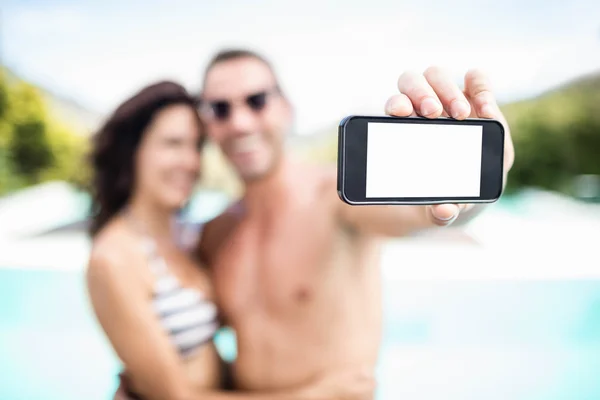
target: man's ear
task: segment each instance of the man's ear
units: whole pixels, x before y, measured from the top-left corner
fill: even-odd
[[[295,117],[295,111],[293,106],[289,99],[285,96],[283,96],[283,102],[286,115],[287,118],[290,123],[290,127],[294,125]]]
[[[292,134],[295,133],[296,127],[295,111],[290,102],[286,99],[284,105],[287,123],[287,127],[286,125],[285,130],[288,134]]]

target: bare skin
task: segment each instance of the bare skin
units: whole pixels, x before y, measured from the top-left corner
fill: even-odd
[[[270,390],[295,387],[347,368],[373,370],[377,362],[381,332],[381,287],[379,263],[379,248],[382,238],[402,236],[425,229],[460,223],[479,214],[480,206],[447,204],[430,207],[350,207],[337,198],[335,170],[295,162],[285,153],[281,144],[293,117],[291,107],[283,95],[273,96],[265,108],[257,112],[244,105],[243,99],[250,94],[276,86],[276,79],[268,66],[256,58],[242,57],[217,63],[207,73],[203,96],[207,103],[225,100],[235,104],[229,118],[219,120],[205,111],[208,133],[219,145],[245,183],[245,192],[241,202],[207,225],[199,251],[214,272],[215,291],[226,321],[237,333],[238,357],[234,365],[235,379],[238,389],[250,391]],[[450,113],[458,119],[474,116],[502,118],[484,76],[477,72],[470,72],[466,78],[465,94],[437,69],[430,69],[425,75],[405,74],[397,82],[401,93],[391,98],[386,105],[387,114],[400,116],[419,115],[434,117]],[[505,177],[511,167],[514,154],[508,133],[505,166]],[[456,106],[462,99],[462,108]]]
[[[186,249],[178,245],[174,238],[178,236],[172,222],[179,207],[189,199],[199,174],[201,155],[200,149],[201,135],[195,108],[190,105],[171,105],[157,112],[149,126],[144,130],[140,145],[131,151],[134,162],[135,176],[130,197],[122,213],[115,214],[93,238],[92,249],[86,275],[88,291],[92,306],[99,323],[124,367],[126,388],[146,400],[282,400],[360,400],[373,391],[374,383],[372,376],[361,371],[343,371],[303,386],[279,391],[265,391],[255,394],[222,392],[223,378],[220,358],[212,341],[199,347],[195,353],[187,358],[182,357],[172,343],[152,303],[157,278],[150,266],[143,239],[150,238],[157,245],[157,254],[165,260],[167,270],[178,279],[180,285],[195,290],[208,300],[214,300],[214,293],[210,272]],[[128,400],[127,395],[122,385],[114,398]],[[128,137],[120,132],[118,138]]]
[[[111,341],[117,353],[127,367],[126,373],[127,383],[130,389],[150,399],[171,398],[186,398],[186,391],[197,391],[219,388],[221,384],[220,358],[212,341],[187,360],[181,360],[171,344],[150,304],[155,279],[148,267],[148,261],[142,250],[142,243],[139,236],[121,217],[109,224],[97,239],[92,253],[87,275],[92,303],[101,324]],[[208,297],[212,298],[211,287],[207,272],[199,268],[189,256],[171,244],[164,243],[159,250],[167,261],[171,272],[178,277],[182,285],[196,289]]]
[[[340,201],[330,190],[333,174],[310,166],[288,165],[285,178],[288,183],[299,182],[279,195],[264,200],[275,205],[237,212],[232,210],[214,221],[205,232],[205,246],[216,251],[206,253],[213,267],[215,287],[220,299],[219,305],[225,317],[238,336],[238,356],[234,369],[236,388],[251,391],[276,390],[298,386],[320,378],[330,372],[351,368],[372,370],[376,364],[381,332],[381,296],[378,261],[378,244],[376,240],[359,235],[341,221]],[[218,230],[226,226],[228,231],[227,238],[217,238]],[[213,240],[221,242],[216,247],[211,244]]]
[[[148,269],[144,253],[140,251],[142,245],[139,235],[119,216],[96,239],[87,274],[90,295],[97,317],[118,355],[126,366],[125,377],[128,389],[148,400],[160,399],[179,400],[359,400],[368,398],[374,387],[373,377],[367,372],[341,369],[336,373],[302,386],[277,390],[263,390],[257,393],[222,392],[222,373],[220,357],[213,342],[204,345],[192,356],[184,360],[179,357],[161,326],[149,303],[154,285],[154,278]],[[197,289],[210,299],[214,297],[209,274],[186,253],[171,244],[165,243],[160,248],[172,271],[184,286]],[[115,396],[115,400],[129,400],[122,386]]]
[[[177,277],[182,285],[195,289],[210,299],[213,295],[208,271],[197,264],[186,251],[178,247],[174,240],[175,234],[172,223],[176,210],[189,196],[199,175],[200,159],[199,145],[200,131],[194,107],[185,105],[172,105],[159,111],[145,131],[136,154],[132,154],[136,171],[136,182],[126,209],[136,221],[143,224],[145,233],[120,214],[116,214],[93,238],[92,249],[86,275],[89,294],[93,308],[100,324],[125,368],[125,373],[130,389],[149,399],[174,398],[186,398],[191,393],[220,387],[221,373],[218,354],[212,342],[204,346],[192,357],[184,361],[172,345],[151,304],[156,278],[149,267],[149,261],[143,249],[142,235],[152,238],[158,247],[157,251],[166,261],[168,270]]]

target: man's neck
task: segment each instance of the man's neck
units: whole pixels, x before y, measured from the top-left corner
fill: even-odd
[[[126,212],[137,226],[144,231],[142,232],[147,234],[159,241],[170,241],[174,236],[172,221],[173,215],[173,210],[160,207],[147,201],[142,201],[139,197],[133,199],[127,207]]]
[[[269,209],[277,209],[280,205],[286,201],[290,194],[289,189],[293,180],[294,169],[294,163],[287,158],[284,158],[269,175],[259,180],[246,183],[243,202],[245,207],[248,212],[252,212],[261,211]]]

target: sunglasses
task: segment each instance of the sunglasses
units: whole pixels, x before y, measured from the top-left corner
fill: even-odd
[[[234,104],[234,102],[223,100],[217,100],[213,101],[207,102],[200,101],[200,111],[219,121],[227,120],[231,115]],[[257,113],[263,110],[267,104],[267,100],[270,95],[276,93],[277,89],[272,90],[266,90],[251,94],[245,97],[242,101],[250,110]]]

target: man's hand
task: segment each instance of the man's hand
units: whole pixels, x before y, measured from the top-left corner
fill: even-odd
[[[374,395],[376,387],[376,382],[372,373],[367,371],[342,371],[329,374],[317,380],[302,388],[279,392],[247,392],[241,391],[227,392],[223,392],[216,390],[209,390],[195,394],[187,399],[192,400],[370,400],[374,399]],[[122,380],[112,400],[130,400],[125,388],[125,384]]]
[[[309,400],[373,400],[376,387],[376,382],[372,372],[366,371],[352,371],[341,371],[328,374],[324,377],[314,382],[308,387],[299,392],[298,399]]]
[[[481,71],[471,70],[464,77],[464,92],[439,68],[431,67],[422,74],[409,72],[401,75],[398,81],[399,94],[392,96],[386,103],[385,110],[387,115],[404,117],[409,116],[418,116],[432,118],[443,116],[460,120],[467,118],[485,118],[496,119],[503,124],[505,131],[504,168],[504,186],[506,182],[507,175],[514,162],[514,149],[508,125],[496,102],[487,78]],[[474,204],[441,204],[427,207],[427,215],[435,225],[445,226],[451,223],[462,213],[473,208]]]
[[[112,400],[130,400],[125,389],[124,385],[125,384],[121,381],[114,395]]]

